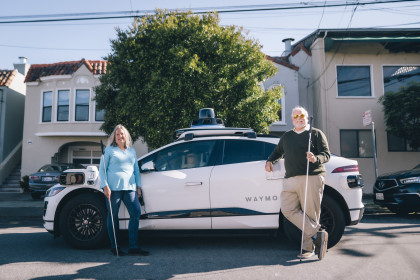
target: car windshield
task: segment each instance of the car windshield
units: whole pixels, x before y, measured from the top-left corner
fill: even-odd
[[[412,169],[420,169],[420,164],[419,164]]]
[[[38,171],[39,172],[60,172],[60,167],[55,165],[45,165],[41,167]]]

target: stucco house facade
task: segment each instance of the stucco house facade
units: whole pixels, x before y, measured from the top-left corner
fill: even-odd
[[[45,164],[52,163],[74,163],[86,165],[99,165],[101,153],[100,140],[106,144],[107,135],[100,128],[104,118],[104,112],[96,108],[94,87],[100,84],[99,75],[106,73],[107,61],[100,60],[96,61],[83,59],[79,61],[60,62],[53,64],[37,64],[31,66],[25,80],[27,86],[22,153],[22,176],[31,174]],[[138,156],[145,154],[148,147],[140,141],[133,144]]]
[[[25,75],[29,68],[29,64],[26,63],[26,58],[21,57],[19,63],[14,64],[14,70],[0,70],[0,186],[9,175],[18,165],[21,159],[22,145],[24,119],[23,119],[25,103],[26,87],[25,82],[24,84]]]
[[[278,59],[282,59],[298,67],[297,76],[301,79],[297,84],[299,94],[298,103],[308,108],[309,112],[314,116],[314,126],[323,130],[327,136],[332,153],[357,160],[365,181],[364,193],[372,193],[375,179],[374,147],[372,139],[372,126],[363,126],[363,112],[370,110],[374,124],[374,135],[377,154],[377,170],[379,175],[388,172],[412,168],[420,163],[420,150],[415,151],[408,145],[406,140],[394,136],[386,132],[383,108],[378,99],[385,94],[398,91],[399,87],[406,85],[411,82],[420,82],[420,29],[323,29],[315,31],[293,45],[291,53]],[[302,61],[310,62],[311,71],[301,73]],[[292,54],[298,50],[302,50],[300,59],[296,59]],[[288,82],[279,77],[278,83],[283,84]]]

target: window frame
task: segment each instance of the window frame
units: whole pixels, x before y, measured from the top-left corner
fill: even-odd
[[[375,151],[374,150],[376,147],[376,142],[372,147],[372,155],[370,156],[360,156],[360,132],[369,132],[370,138],[369,140],[372,141],[372,134],[371,130],[367,129],[341,129],[339,130],[340,142],[340,156],[348,158],[360,158],[365,159],[374,158]],[[356,132],[356,138],[357,148],[356,146],[357,156],[355,157],[343,154],[343,145],[342,138],[343,140],[342,133],[343,132],[352,132],[350,131]],[[375,133],[375,142],[376,140],[376,130]]]
[[[41,98],[41,123],[52,123],[53,121],[53,111],[54,95],[54,91],[52,90],[45,90],[47,91],[42,91]],[[43,105],[45,104],[45,95],[46,93],[50,93],[51,95],[51,105],[47,106]],[[50,117],[49,121],[44,120],[45,114],[45,110],[46,108],[50,108]]]
[[[89,122],[91,118],[90,113],[91,94],[91,89],[81,88],[77,89],[76,87],[74,90],[74,121],[77,122]],[[78,105],[77,102],[78,92],[80,91],[88,91],[89,93],[88,101],[87,105]],[[78,120],[78,116],[77,114],[78,108],[82,107],[87,107],[87,120]]]
[[[387,67],[419,67],[420,69],[420,65],[418,64],[392,64],[394,65],[388,64],[383,64],[381,69],[382,71],[382,81],[383,91],[383,95],[385,95],[385,79],[384,75],[385,71],[384,72],[386,66]]]
[[[373,71],[373,66],[370,64],[362,64],[348,65],[339,64],[341,65],[336,65],[335,69],[336,73],[336,98],[341,99],[345,99],[349,98],[354,99],[354,98],[371,99],[375,98],[374,90]],[[369,77],[370,95],[368,96],[358,95],[354,96],[350,95],[339,95],[340,90],[339,89],[339,70],[338,72],[339,67],[368,67],[369,69]]]
[[[69,122],[70,120],[70,112],[71,108],[70,108],[71,90],[69,89],[57,89],[56,108],[56,122],[61,122],[59,123],[65,122]],[[66,107],[67,105],[68,111],[67,120],[61,120],[59,119],[59,115],[60,107]],[[68,104],[66,105],[59,105],[60,99],[60,92],[68,92]]]
[[[420,149],[408,149],[409,145],[406,139],[400,137],[394,136],[388,132],[386,132],[387,136],[387,151],[390,152],[420,152]],[[404,149],[390,149],[390,137],[392,137],[392,136],[397,138],[397,140],[399,140],[403,142]]]

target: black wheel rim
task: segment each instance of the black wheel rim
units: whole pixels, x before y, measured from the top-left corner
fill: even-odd
[[[104,220],[103,216],[100,211],[95,205],[89,204],[82,204],[73,208],[70,213],[67,220],[67,224],[70,232],[72,236],[76,239],[80,241],[88,241],[96,238],[101,232],[103,228],[104,224]]]
[[[322,206],[321,205],[321,210],[320,221],[321,227],[325,229],[328,233],[331,233],[334,229],[335,226],[334,219],[332,211],[328,207]]]

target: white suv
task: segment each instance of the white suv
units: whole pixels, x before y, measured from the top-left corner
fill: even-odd
[[[280,138],[258,135],[249,129],[216,128],[204,128],[178,130],[176,141],[142,156],[138,161],[141,173],[142,188],[144,196],[140,226],[140,230],[203,230],[248,229],[283,230],[287,237],[300,243],[300,234],[298,229],[285,219],[281,213],[280,195],[283,184],[284,172],[283,159],[276,164],[274,174],[267,174],[264,168],[266,161],[278,142]],[[107,212],[104,195],[100,189],[97,167],[92,166],[82,170],[67,170],[60,179],[61,184],[50,188],[45,196],[44,217],[44,227],[56,236],[63,235],[68,242],[75,247],[82,248],[95,247],[108,240],[105,223]],[[341,239],[345,226],[357,224],[363,216],[364,206],[362,202],[362,181],[356,161],[336,156],[332,156],[326,167],[327,171],[321,216],[321,223],[329,233],[329,247],[333,246]],[[119,211],[120,229],[127,230],[129,214],[123,205]]]

